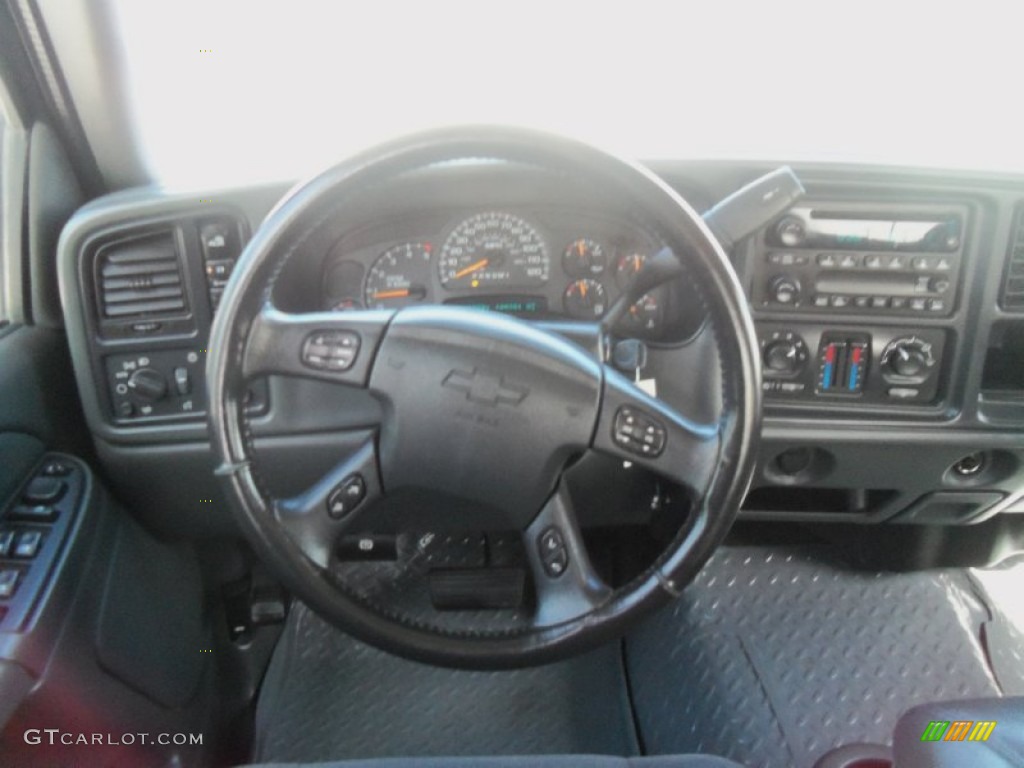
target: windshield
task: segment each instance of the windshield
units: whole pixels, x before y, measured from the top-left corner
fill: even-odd
[[[116,16],[125,49],[134,121],[151,177],[166,184],[228,184],[300,177],[361,148],[413,130],[455,123],[497,123],[533,126],[571,135],[639,159],[681,158],[844,161],[1024,171],[1020,140],[1016,25],[998,5],[922,3],[721,2],[701,4],[636,0],[609,8],[593,2],[398,2],[381,0],[371,3],[178,0],[162,4],[115,0]]]

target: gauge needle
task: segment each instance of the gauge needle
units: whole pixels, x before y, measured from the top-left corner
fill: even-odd
[[[454,279],[458,279],[477,271],[485,267],[489,264],[489,259],[484,258],[462,269],[455,273]]]
[[[580,289],[581,297],[586,299],[587,289],[587,285],[584,281],[579,284]]]
[[[373,294],[373,299],[381,299],[404,298],[408,297],[410,294],[410,289],[394,289],[396,290],[381,291]]]
[[[372,298],[376,300],[410,298],[414,300],[421,300],[425,298],[426,294],[426,290],[424,286],[417,284],[413,284],[406,288],[385,290],[374,293]]]

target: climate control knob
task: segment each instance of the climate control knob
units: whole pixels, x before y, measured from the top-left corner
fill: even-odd
[[[140,368],[132,373],[127,382],[128,389],[142,399],[148,401],[158,401],[167,394],[167,381],[163,374],[152,368]]]
[[[927,377],[935,363],[931,344],[917,337],[901,337],[889,343],[883,352],[881,360],[882,369],[888,376],[903,379],[923,379]]]
[[[773,278],[769,287],[769,296],[775,303],[787,305],[792,305],[796,303],[800,296],[801,289],[800,282],[795,278],[784,275]]]
[[[791,376],[802,370],[808,358],[808,350],[802,338],[794,332],[788,331],[776,331],[762,341],[762,357],[766,374],[770,376]]]

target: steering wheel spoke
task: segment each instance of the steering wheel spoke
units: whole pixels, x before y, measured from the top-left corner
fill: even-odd
[[[354,530],[365,517],[365,513],[382,494],[374,441],[372,437],[354,452],[324,475],[312,486],[300,494],[274,502],[274,514],[293,540],[310,560],[323,569],[328,566],[335,542],[342,534]]]
[[[570,497],[564,483],[559,483],[556,490],[524,533],[524,542],[536,592],[535,624],[542,627],[560,624],[590,613],[609,599],[612,591],[597,574],[592,565],[577,522]]]
[[[375,310],[344,312],[321,312],[298,314],[282,312],[268,302],[253,320],[243,361],[243,374],[248,377],[272,374],[280,374],[319,379],[356,386],[365,386],[375,352],[393,313]]]
[[[624,376],[606,366],[602,404],[593,443],[593,449],[641,466],[690,488],[699,496],[703,496],[716,470],[720,457],[720,432],[718,424],[703,424],[687,418],[662,400],[650,396]]]

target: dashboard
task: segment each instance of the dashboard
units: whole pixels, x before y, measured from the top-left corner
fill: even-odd
[[[756,476],[740,515],[750,520],[958,525],[1024,511],[1024,178],[826,165],[794,167],[808,195],[785,214],[734,247],[731,257],[749,302],[762,352],[764,424]],[[206,432],[204,356],[218,301],[246,242],[286,189],[270,186],[189,195],[141,189],[100,199],[81,210],[66,227],[59,248],[59,276],[76,377],[98,452],[119,492],[169,533],[225,535],[233,526],[224,504],[199,503],[192,497],[219,499]],[[440,303],[508,313],[528,320],[593,321],[603,317],[642,262],[660,248],[660,235],[641,209],[602,190],[523,172],[473,164],[428,170],[328,212],[277,279],[273,301],[286,311],[301,312]],[[253,433],[279,482],[301,488],[374,422],[380,406],[368,394],[306,379],[271,378],[253,382],[248,406]],[[701,298],[682,278],[646,296],[626,313],[615,334],[642,340],[648,351],[649,375],[663,394],[704,386],[717,366],[712,352],[700,368],[671,368],[672,350],[682,345],[710,349]],[[650,166],[700,211],[772,168],[767,164],[663,163]]]
[[[534,319],[600,320],[650,256],[660,247],[656,236],[628,223],[569,208],[537,210],[515,208],[446,211],[401,217],[400,232],[391,220],[340,239],[326,256],[322,280],[322,309],[342,311],[357,308],[397,309],[416,304],[453,304]],[[657,339],[667,332],[665,320],[669,291],[658,289],[631,306],[619,325],[623,333]]]

